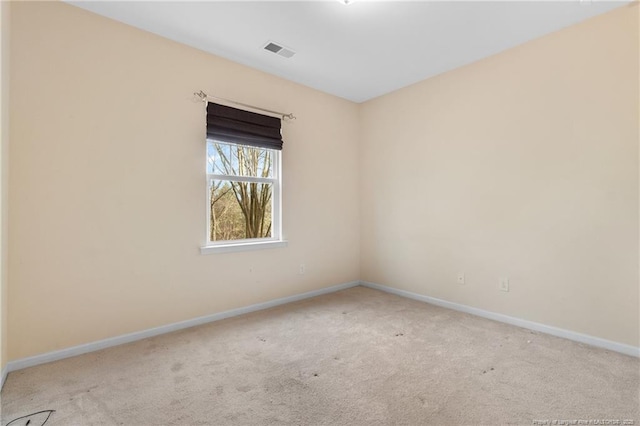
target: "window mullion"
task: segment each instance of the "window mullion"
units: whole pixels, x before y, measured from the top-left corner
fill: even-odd
[[[277,179],[271,178],[264,178],[244,176],[227,175],[215,174],[207,174],[208,180],[216,180],[235,181],[239,182],[260,183],[264,183],[275,184],[277,181]]]

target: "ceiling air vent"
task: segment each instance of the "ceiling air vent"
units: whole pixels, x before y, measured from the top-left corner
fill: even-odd
[[[264,49],[268,51],[284,57],[289,58],[293,57],[296,53],[296,52],[290,49],[286,48],[281,45],[277,44],[273,42],[268,42],[264,47]]]

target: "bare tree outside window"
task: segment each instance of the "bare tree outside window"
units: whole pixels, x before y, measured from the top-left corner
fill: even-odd
[[[208,165],[207,170],[209,185],[208,191],[209,205],[209,240],[213,242],[234,240],[271,238],[273,234],[273,214],[274,186],[277,178],[274,163],[275,157],[278,153],[270,149],[212,141],[208,141],[207,146]]]

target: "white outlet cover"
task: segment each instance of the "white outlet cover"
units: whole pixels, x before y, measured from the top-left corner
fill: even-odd
[[[509,290],[509,279],[507,278],[501,278],[499,282],[499,287],[501,291],[508,292]]]

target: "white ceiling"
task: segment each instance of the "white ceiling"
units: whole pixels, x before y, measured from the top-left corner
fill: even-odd
[[[517,1],[440,1],[382,1],[360,0],[347,6],[334,0],[321,1],[248,2],[244,1],[177,2],[155,1],[126,2],[122,1],[70,1],[71,4],[234,61],[355,102],[362,102],[491,55],[621,6],[627,2],[598,0],[544,1],[529,2]],[[274,41],[298,52],[289,60],[262,49],[267,41]]]

